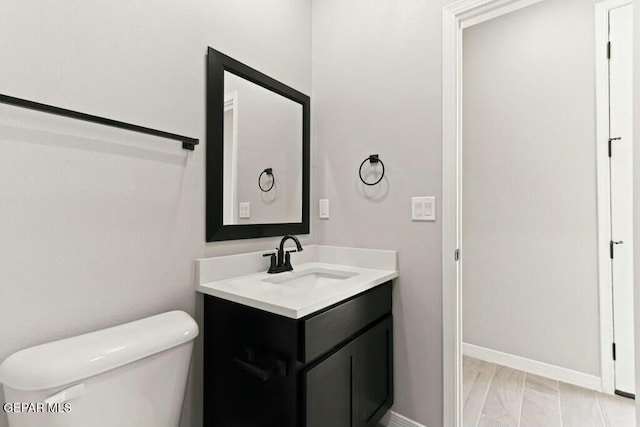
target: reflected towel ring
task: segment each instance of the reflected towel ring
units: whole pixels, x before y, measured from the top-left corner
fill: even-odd
[[[361,163],[359,170],[359,175],[360,179],[364,184],[369,186],[373,186],[381,182],[384,176],[385,172],[385,167],[383,162],[379,158],[379,154],[372,154]],[[367,161],[371,164],[380,163],[382,167],[382,171],[381,175],[377,181],[370,183],[365,181],[362,175],[362,169]]]
[[[258,181],[258,185],[261,191],[264,192],[268,192],[273,188],[275,181],[272,168],[266,168],[259,176]],[[266,174],[271,177],[271,185],[266,189],[263,188],[261,182],[262,177],[265,173]]]

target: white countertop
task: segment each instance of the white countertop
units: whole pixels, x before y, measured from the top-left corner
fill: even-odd
[[[202,283],[197,286],[197,291],[203,293],[294,319],[301,318],[375,287],[397,277],[399,272],[395,268],[395,262],[386,264],[385,268],[393,265],[393,269],[379,269],[350,265],[344,265],[322,262],[312,261],[294,265],[294,271],[274,274],[264,272]],[[264,279],[271,279],[300,273],[312,269],[325,269],[356,273],[354,276],[315,288],[265,282]],[[395,251],[388,251],[393,253],[393,260],[395,261]]]

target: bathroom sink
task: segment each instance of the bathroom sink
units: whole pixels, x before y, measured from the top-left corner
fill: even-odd
[[[344,280],[358,275],[358,273],[354,272],[321,268],[315,268],[306,270],[281,273],[263,280],[265,282],[291,287],[308,288],[314,289],[325,286],[338,283]]]
[[[330,247],[309,246],[309,251],[303,253],[305,259],[295,254],[292,260],[294,270],[280,273],[267,274],[268,263],[261,252],[218,257],[198,261],[199,284],[196,290],[204,294],[289,318],[299,319],[368,291],[398,277],[396,251],[388,251]]]

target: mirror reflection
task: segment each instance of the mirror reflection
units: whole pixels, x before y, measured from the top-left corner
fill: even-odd
[[[302,221],[303,105],[298,103],[225,70],[224,74],[223,167],[224,173],[223,225],[286,223],[298,223]]]

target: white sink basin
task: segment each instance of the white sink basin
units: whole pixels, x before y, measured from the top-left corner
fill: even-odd
[[[313,268],[297,272],[298,271],[294,271],[275,274],[274,276],[262,280],[269,283],[300,288],[314,289],[325,286],[338,283],[344,280],[359,275],[355,272],[337,270],[322,268]]]

